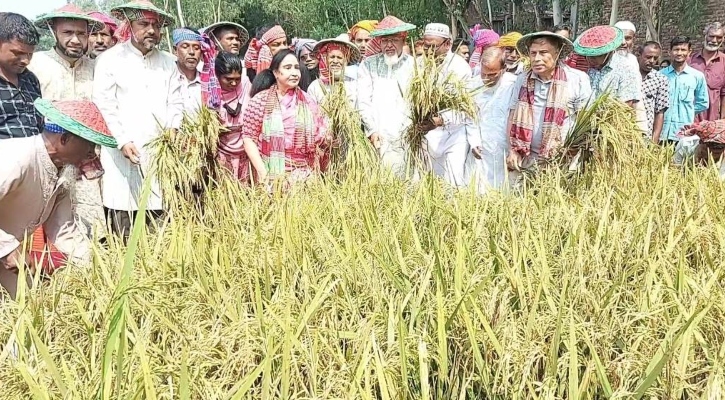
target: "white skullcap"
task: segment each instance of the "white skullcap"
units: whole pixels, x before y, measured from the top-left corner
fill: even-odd
[[[440,37],[446,39],[451,39],[451,34],[450,29],[447,25],[439,23],[433,23],[426,25],[424,35]]]
[[[625,31],[626,30],[630,30],[636,33],[636,28],[634,24],[632,22],[628,21],[620,21],[615,24],[615,27],[620,29],[621,30]]]

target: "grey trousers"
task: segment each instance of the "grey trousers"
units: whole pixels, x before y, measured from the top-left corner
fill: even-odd
[[[106,208],[105,211],[108,224],[112,233],[122,238],[124,243],[127,242],[133,227],[133,223],[136,219],[137,211],[131,211],[115,210]],[[164,211],[160,210],[146,210],[145,223],[150,232],[153,232],[158,224],[162,222],[165,215]]]

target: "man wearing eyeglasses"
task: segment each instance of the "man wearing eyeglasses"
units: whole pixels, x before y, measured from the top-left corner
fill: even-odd
[[[40,84],[37,77],[27,68],[39,39],[39,34],[31,22],[19,14],[2,12],[0,16],[0,139],[35,136],[41,132],[42,119],[33,106],[33,102],[41,96]]]

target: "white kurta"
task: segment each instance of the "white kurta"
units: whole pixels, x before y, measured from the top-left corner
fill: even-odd
[[[42,134],[31,137],[3,140],[0,149],[0,212],[0,258],[7,256],[21,246],[26,250],[30,250],[30,243],[23,244],[25,238],[30,236],[39,226],[43,226],[44,231],[50,242],[75,262],[83,262],[88,260],[90,255],[89,243],[73,219],[70,195],[65,186],[67,182],[59,177],[59,172],[48,155]],[[0,283],[14,296],[17,274],[0,267]]]
[[[90,100],[92,96],[95,61],[85,56],[76,61],[73,67],[53,49],[35,53],[28,67],[38,78],[41,88],[42,98],[51,101],[76,100]]]
[[[426,133],[427,148],[433,171],[438,176],[454,187],[465,187],[470,179],[470,162],[468,162],[469,148],[466,136],[466,117],[450,111],[441,113],[440,117],[443,119],[444,125]],[[461,57],[449,52],[443,62],[443,78],[451,75],[457,79],[465,82],[467,86],[471,87],[472,74],[469,64]]]
[[[190,81],[183,73],[179,72],[180,93],[182,98],[183,106],[183,112],[191,116],[197,115],[201,107],[202,99],[202,90],[201,92],[202,85],[199,72],[194,79]]]
[[[402,135],[410,124],[410,108],[405,98],[414,72],[414,59],[407,55],[403,54],[398,62],[392,66],[386,65],[383,53],[368,58],[363,61],[358,69],[358,107],[368,136],[374,133],[379,134],[383,140],[379,151],[383,165],[392,169],[395,174],[401,177],[406,176],[406,151],[402,139]]]
[[[105,207],[115,210],[130,211],[138,210],[143,183],[142,175],[148,177],[153,154],[147,146],[150,141],[159,136],[163,129],[179,127],[183,108],[176,58],[170,54],[159,50],[153,50],[145,56],[128,42],[124,42],[106,51],[97,59],[93,95],[93,99],[103,115],[111,132],[118,141],[118,149],[102,148],[101,161],[106,172],[103,178],[103,202]],[[125,158],[120,150],[127,143],[133,143],[140,153],[141,163],[140,168]],[[152,184],[152,191],[148,204],[148,210],[162,210],[161,194],[158,182],[154,180]]]
[[[470,122],[467,128],[468,142],[471,148],[482,147],[482,159],[474,162],[475,185],[479,193],[483,194],[489,189],[501,189],[505,187],[506,179],[506,160],[509,150],[509,138],[506,130],[509,114],[509,105],[517,78],[513,73],[504,73],[495,86],[486,88],[476,96],[476,101],[479,111],[477,123]],[[477,83],[483,84],[479,77]]]
[[[321,105],[330,89],[330,86],[322,84],[321,80],[319,79],[313,81],[308,88],[307,93],[314,98],[317,103]],[[345,76],[344,82],[343,82],[348,99],[353,108],[357,109],[357,81],[347,76]]]

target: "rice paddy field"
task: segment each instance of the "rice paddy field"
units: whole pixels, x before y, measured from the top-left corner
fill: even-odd
[[[178,210],[152,235],[137,225],[128,247],[115,242],[95,250],[92,268],[67,268],[44,284],[20,292],[17,302],[0,305],[0,399],[693,399],[723,399],[725,384],[725,290],[723,283],[725,244],[725,194],[716,169],[671,165],[672,150],[657,148],[617,131],[616,116],[609,116],[601,145],[583,173],[566,177],[559,167],[543,172],[520,193],[491,193],[483,197],[467,191],[454,192],[429,177],[412,184],[396,180],[371,165],[357,167],[338,180],[319,180],[285,194],[245,189],[225,179],[204,194],[204,212]]]

